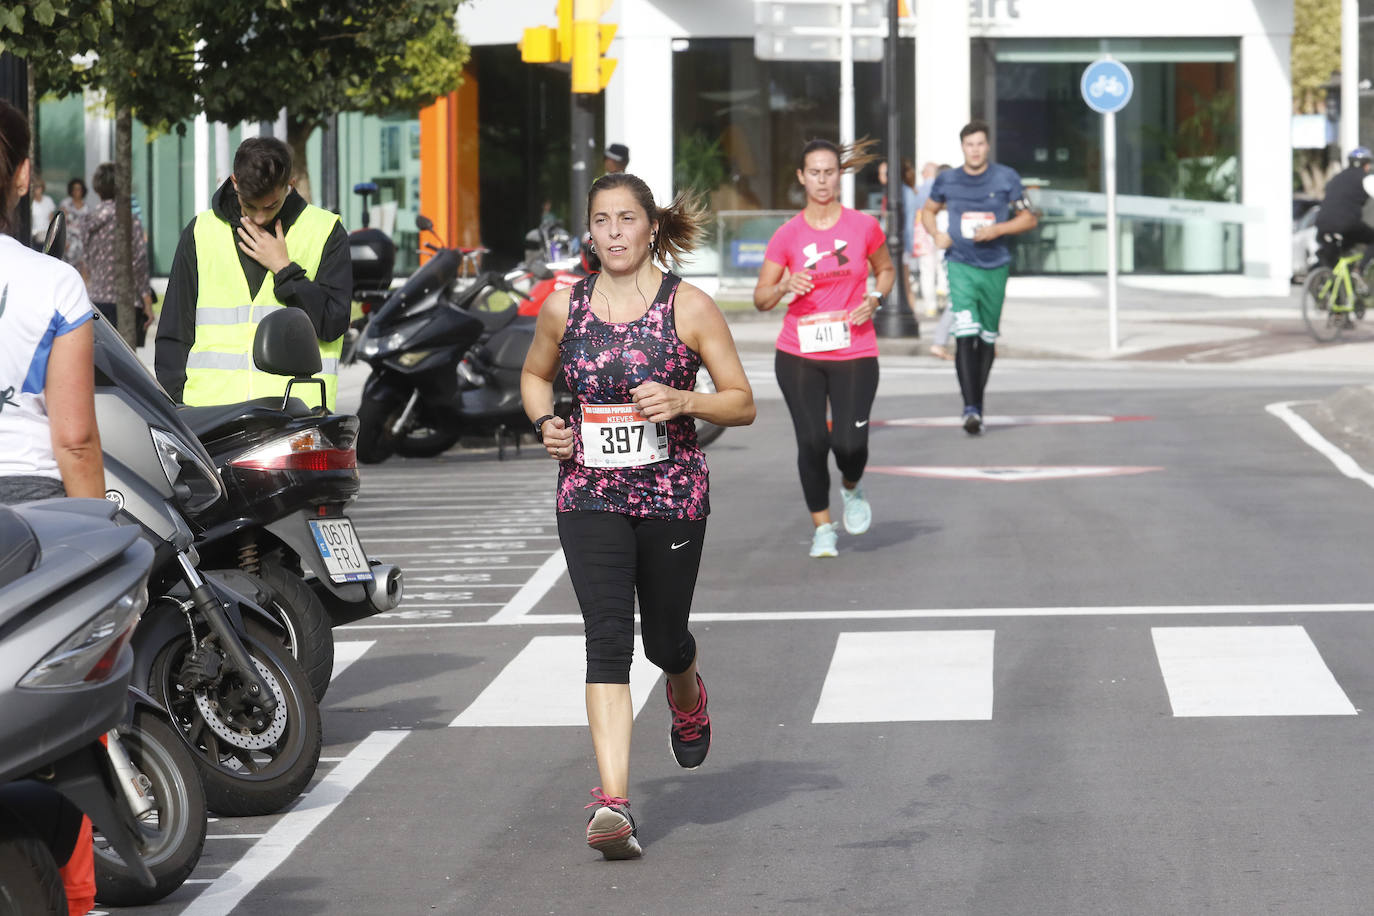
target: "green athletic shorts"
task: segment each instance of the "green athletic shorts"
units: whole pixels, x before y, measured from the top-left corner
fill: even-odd
[[[995,343],[999,331],[1001,314],[1010,265],[993,268],[981,268],[948,260],[948,282],[953,322],[952,337],[959,338],[978,336],[988,343]]]

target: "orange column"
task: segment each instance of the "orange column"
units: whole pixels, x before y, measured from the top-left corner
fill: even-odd
[[[480,244],[479,143],[478,136],[477,85],[474,74],[467,70],[462,86],[454,92],[440,98],[420,112],[421,178],[421,212],[433,220],[437,231],[451,245],[474,248]]]

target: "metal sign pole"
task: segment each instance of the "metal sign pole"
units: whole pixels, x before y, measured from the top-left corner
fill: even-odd
[[[1116,128],[1114,111],[1103,114],[1103,134],[1106,205],[1107,262],[1107,285],[1110,353],[1116,354],[1119,347],[1118,304],[1118,255],[1116,201]]]
[[[841,60],[840,58],[840,146],[845,147],[855,142],[854,82],[853,78],[854,66],[852,29],[853,25],[853,11],[851,3],[846,1],[840,5]],[[844,206],[851,208],[855,207],[855,175],[846,171],[841,177],[841,201]]]

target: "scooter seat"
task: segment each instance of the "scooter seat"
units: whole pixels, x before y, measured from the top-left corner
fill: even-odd
[[[266,397],[248,401],[223,405],[199,406],[178,406],[178,414],[195,435],[204,442],[218,439],[234,433],[256,429],[279,422],[283,414],[292,419],[310,416],[315,411],[299,398],[290,398],[283,409],[282,399],[278,397]]]

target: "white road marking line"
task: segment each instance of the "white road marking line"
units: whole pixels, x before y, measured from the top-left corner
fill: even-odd
[[[964,631],[876,632],[840,632],[812,723],[990,720],[993,708],[993,630]]]
[[[1310,401],[1286,401],[1266,405],[1265,410],[1283,421],[1307,444],[1329,459],[1343,475],[1374,488],[1374,476],[1367,472],[1351,457],[1324,437],[1304,419],[1291,409],[1294,405],[1315,403]]]
[[[1373,603],[1345,604],[1134,606],[944,609],[793,611],[762,612],[754,611],[693,613],[691,618],[694,623],[760,622],[812,622],[846,620],[972,619],[1047,617],[1229,615],[1357,613],[1374,613]],[[392,628],[456,628],[513,625],[582,626],[583,620],[580,614],[564,613],[560,614],[531,614],[500,620],[494,617],[484,621],[372,625],[364,624],[348,624],[347,629]]]
[[[334,645],[334,665],[331,676],[331,682],[370,649],[375,644],[375,640],[357,640],[355,641],[336,641]]]
[[[295,804],[227,871],[218,877],[182,911],[182,916],[226,916],[283,862],[310,833],[321,824],[396,746],[409,734],[408,730],[371,732],[346,757],[314,786],[298,798]]]
[[[491,617],[489,623],[507,623],[524,617],[543,597],[567,569],[564,552],[560,549],[551,555],[500,611]]]
[[[1354,715],[1358,714],[1301,625],[1264,627],[1152,627],[1153,642],[1175,717]]]
[[[516,727],[587,726],[585,702],[586,662],[585,641],[583,636],[536,636],[526,645],[468,707],[450,723],[450,727]],[[643,708],[659,681],[659,669],[648,662],[637,639],[630,677],[635,715]]]
[[[263,838],[267,834],[206,834],[206,840],[246,840],[250,839],[255,840]]]

